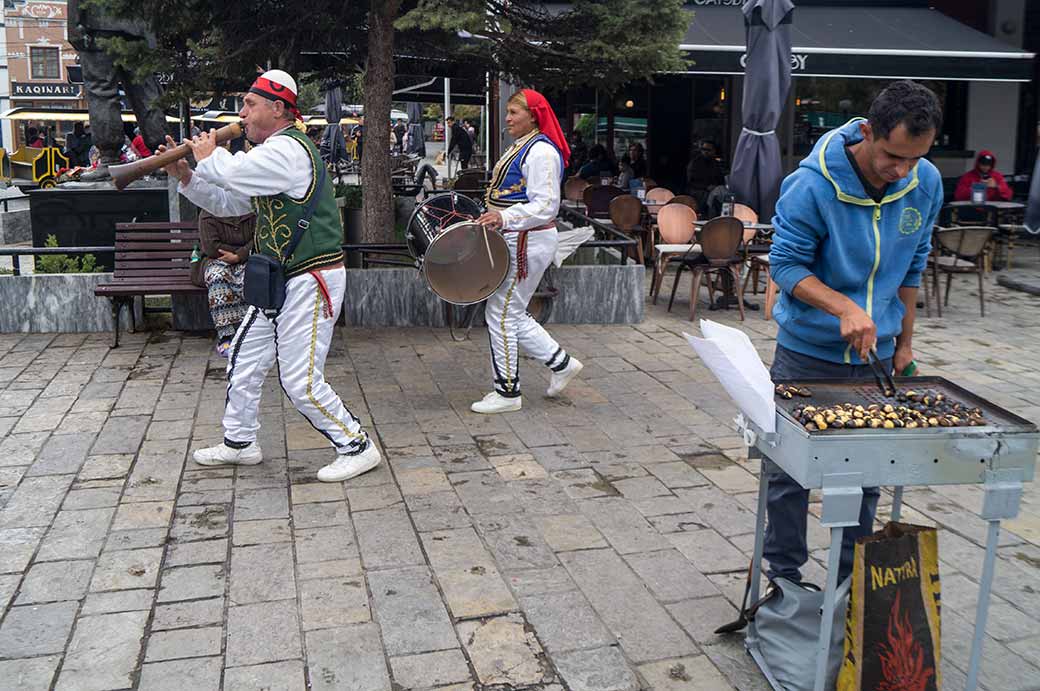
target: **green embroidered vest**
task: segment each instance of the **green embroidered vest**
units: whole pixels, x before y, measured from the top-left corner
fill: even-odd
[[[304,233],[292,256],[284,263],[287,278],[343,261],[343,230],[330,176],[326,175],[323,186],[316,190],[318,166],[324,166],[317,148],[301,131],[291,127],[274,135],[291,137],[307,150],[312,162],[312,178],[305,196],[298,200],[285,193],[268,196],[253,197],[252,205],[257,218],[253,250],[278,258],[289,244],[293,234],[313,194],[320,195],[308,228]]]

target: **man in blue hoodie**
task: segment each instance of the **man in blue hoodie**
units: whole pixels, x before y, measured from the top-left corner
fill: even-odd
[[[940,174],[929,161],[924,160],[941,126],[942,113],[934,92],[910,80],[891,83],[872,102],[867,119],[857,118],[820,138],[813,150],[783,182],[773,221],[775,230],[770,273],[782,291],[773,314],[779,327],[772,379],[851,378],[872,376],[866,357],[874,346],[885,368],[899,372],[912,362],[912,335],[918,289],[931,246],[932,225],[944,201]],[[807,560],[806,528],[809,492],[773,465],[769,481],[767,505],[768,523],[764,555],[770,565],[769,574],[800,581],[800,568]],[[845,528],[838,582],[851,572],[854,541],[871,533],[879,494],[878,488],[864,488],[859,527]]]

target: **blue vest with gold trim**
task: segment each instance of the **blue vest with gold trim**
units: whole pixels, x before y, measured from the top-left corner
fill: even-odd
[[[544,141],[556,148],[550,139],[539,131],[523,139],[518,140],[496,165],[487,192],[485,201],[488,208],[504,209],[514,205],[528,202],[527,191],[527,182],[523,175],[522,166],[531,147],[538,141]],[[561,172],[563,169],[563,160],[561,154]]]

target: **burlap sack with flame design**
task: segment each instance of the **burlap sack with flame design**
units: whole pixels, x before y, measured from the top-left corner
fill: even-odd
[[[847,613],[844,655],[837,682],[837,691],[937,691],[941,688],[940,655],[940,589],[937,536],[935,528],[890,522],[880,531],[856,543],[851,589]]]

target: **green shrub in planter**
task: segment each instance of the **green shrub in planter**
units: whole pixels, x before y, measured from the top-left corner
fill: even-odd
[[[60,254],[44,255],[36,257],[35,272],[43,274],[78,273],[97,273],[102,272],[102,268],[96,265],[96,257],[92,254],[86,254],[78,258]],[[58,247],[58,242],[55,235],[48,235],[45,243],[45,247]]]

